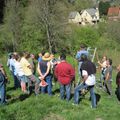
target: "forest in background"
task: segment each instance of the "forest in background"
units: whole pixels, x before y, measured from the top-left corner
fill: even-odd
[[[120,44],[119,46],[120,40],[119,32],[120,30],[120,21],[112,22],[114,21],[109,21],[107,20],[107,16],[104,12],[106,9],[106,4],[110,6],[110,5],[115,6],[115,5],[119,6],[119,0],[110,0],[106,2],[102,2],[105,1],[106,0],[102,0],[98,2],[98,0],[3,0],[4,2],[3,7],[4,5],[4,10],[2,10],[4,16],[0,25],[0,54],[7,53],[15,51],[28,51],[34,53],[38,53],[42,51],[48,51],[52,53],[59,53],[64,51],[65,52],[71,55],[71,54],[74,55],[79,48],[80,44],[83,43],[91,47],[97,47],[99,53],[110,54],[111,54],[111,51],[117,55],[114,56],[119,56],[118,53],[120,49]],[[68,21],[68,17],[70,12],[73,11],[80,11],[87,8],[96,7],[96,5],[100,5],[102,3],[102,6],[99,6],[100,11],[101,19],[104,19],[104,21],[97,23],[99,24],[93,25],[80,26],[73,24],[69,24]]]

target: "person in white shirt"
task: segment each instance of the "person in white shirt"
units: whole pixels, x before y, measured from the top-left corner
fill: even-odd
[[[107,66],[106,62],[107,64],[107,56],[103,56],[101,63],[99,60],[98,63],[99,64],[101,68],[100,81],[100,87],[103,87],[104,85],[105,77],[105,73]]]
[[[28,60],[30,58],[30,54],[27,52],[25,52],[22,56],[20,62],[21,65],[24,73],[28,80],[29,89],[30,95],[32,93],[33,89],[32,85],[34,82],[35,88],[34,89],[35,95],[38,95],[39,93],[39,86],[40,80],[34,75],[33,75],[32,71],[32,67]]]
[[[90,95],[91,99],[92,108],[96,108],[96,98],[94,90],[95,80],[96,67],[94,63],[93,63],[89,60],[88,60],[86,55],[82,55],[81,58],[83,62],[81,66],[81,67],[83,82],[77,86],[76,87],[74,91],[74,103],[77,104],[79,103],[79,92],[80,92],[84,89],[88,89],[90,91]]]
[[[26,86],[27,79],[23,71],[22,67],[20,63],[20,59],[21,59],[19,55],[17,55],[19,54],[15,55],[15,59],[16,61],[14,65],[15,65],[16,76],[17,76],[20,82],[21,86],[21,90],[25,93],[27,93]]]
[[[16,69],[15,68],[15,64],[16,60],[15,59],[15,55],[17,55],[17,53],[13,53],[11,58],[10,61],[10,67],[9,67],[11,72],[13,76],[14,82],[14,89],[16,89],[20,87],[20,82],[17,77]]]

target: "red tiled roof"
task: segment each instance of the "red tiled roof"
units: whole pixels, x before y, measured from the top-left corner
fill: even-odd
[[[120,11],[120,7],[110,7],[108,10],[108,16],[118,16],[118,15]]]

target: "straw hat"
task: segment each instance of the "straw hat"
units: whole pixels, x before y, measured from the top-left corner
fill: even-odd
[[[51,57],[49,53],[47,51],[42,58],[42,60],[47,61],[51,60]]]

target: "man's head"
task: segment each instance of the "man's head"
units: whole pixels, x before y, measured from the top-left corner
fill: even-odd
[[[27,59],[31,58],[30,57],[30,53],[29,52],[25,52],[24,57]]]
[[[80,49],[85,49],[87,47],[83,44],[81,44],[80,47]]]
[[[60,56],[60,60],[66,60],[66,55],[65,54],[61,54]]]
[[[117,67],[117,70],[120,71],[120,63]]]
[[[107,65],[112,65],[112,59],[108,58],[110,59],[107,59]]]
[[[88,60],[87,55],[83,54],[81,56],[81,61],[87,61]]]

